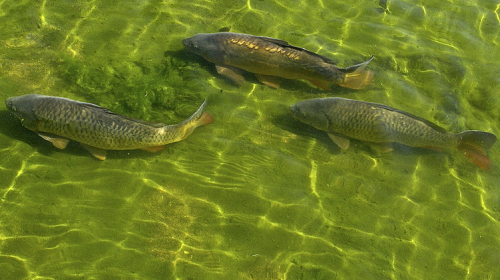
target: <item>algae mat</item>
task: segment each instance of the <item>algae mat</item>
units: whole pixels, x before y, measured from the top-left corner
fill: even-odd
[[[198,128],[187,140],[169,145],[159,154],[111,151],[104,162],[97,161],[75,142],[62,152],[26,129],[0,104],[0,279],[493,279],[500,278],[500,149],[498,142],[489,152],[493,166],[489,171],[480,170],[456,151],[437,152],[397,146],[393,153],[380,155],[356,140],[348,151],[340,151],[325,134],[295,121],[288,112],[288,105],[309,98],[336,96],[382,103],[422,116],[453,132],[476,128],[500,135],[500,5],[494,1],[356,1],[354,5],[343,1],[254,1],[0,1],[0,71],[1,99],[33,92],[61,96],[99,104],[119,113],[156,122],[177,123],[194,111],[204,98],[208,99],[207,111],[216,119],[212,125]],[[239,89],[217,74],[212,64],[184,50],[181,41],[192,34],[225,30],[279,38],[336,60],[340,66],[349,66],[376,55],[369,67],[375,74],[374,84],[360,91],[339,88],[327,93],[301,81],[287,81],[280,90],[268,88],[251,77]]]

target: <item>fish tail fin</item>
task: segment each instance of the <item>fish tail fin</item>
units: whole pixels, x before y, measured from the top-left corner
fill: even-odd
[[[213,123],[214,119],[212,115],[208,113],[204,112],[206,113],[201,114],[203,115],[198,119],[198,126],[206,125],[209,124]]]
[[[344,68],[338,68],[344,75],[343,79],[338,83],[340,86],[349,88],[354,89],[361,89],[370,84],[372,80],[374,75],[372,71],[365,69],[368,64],[374,57],[373,55],[370,59],[360,64],[359,64]]]
[[[480,131],[470,130],[472,131],[465,131],[458,134],[460,139],[457,148],[459,150],[468,158],[474,163],[484,170],[490,169],[491,164],[489,159],[486,154],[485,150],[489,149],[497,140],[497,138],[494,134],[486,132]]]
[[[213,118],[210,114],[206,113],[203,112],[205,107],[207,103],[206,98],[198,110],[194,113],[188,118],[179,124],[179,126],[187,126],[185,125],[195,128],[204,125],[209,124],[213,122]]]
[[[209,113],[204,113],[203,111],[207,102],[205,98],[205,100],[196,112],[194,113],[188,118],[179,124],[175,125],[179,131],[180,139],[176,140],[177,141],[183,140],[191,134],[197,127],[208,124],[212,123],[214,119]]]

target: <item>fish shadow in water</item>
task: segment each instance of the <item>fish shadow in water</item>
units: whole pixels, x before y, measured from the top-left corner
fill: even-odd
[[[231,81],[227,78],[217,73],[216,69],[215,64],[208,61],[199,55],[193,53],[186,50],[179,50],[177,51],[166,51],[164,54],[165,57],[170,57],[179,60],[183,61],[190,65],[194,65],[198,64],[202,68],[209,72],[213,76],[219,79],[223,80],[227,83],[237,88],[238,86]],[[315,87],[311,85],[306,81],[302,80],[298,80],[288,79],[282,78],[280,88],[285,90],[292,91],[297,91],[311,93],[318,93],[339,92],[345,90],[345,89],[341,87],[336,85],[332,86],[332,91],[323,90]],[[241,70],[245,79],[245,83],[251,83],[266,86],[258,80],[253,73],[248,72],[244,70]],[[347,90],[352,91],[348,89]]]
[[[52,144],[45,140],[44,140],[34,132],[22,126],[21,121],[10,112],[8,111],[0,111],[0,119],[4,120],[0,123],[0,133],[1,133],[13,139],[24,142],[37,149],[37,152],[49,156],[56,148]],[[69,145],[68,146],[67,151],[74,154],[79,154],[78,151]]]
[[[270,120],[273,125],[291,133],[305,137],[309,138],[313,138],[319,141],[323,145],[328,148],[329,152],[333,154],[337,154],[341,152],[341,149],[337,146],[333,142],[324,131],[319,130],[309,125],[303,123],[297,120],[290,114],[281,114],[273,116]]]
[[[73,156],[84,156],[93,157],[85,148],[75,141],[70,141],[65,149],[61,150],[55,147],[49,142],[43,139],[34,132],[22,126],[20,120],[8,111],[0,111],[0,118],[3,122],[0,122],[0,133],[5,135],[13,139],[24,142],[33,147],[37,150],[37,152],[46,156],[50,156],[54,153],[61,152]],[[159,155],[163,152],[154,153],[150,153],[146,151],[136,150],[128,150],[126,151],[112,151],[108,152],[107,159],[141,158],[151,157],[154,156]],[[100,161],[96,159],[97,162]]]

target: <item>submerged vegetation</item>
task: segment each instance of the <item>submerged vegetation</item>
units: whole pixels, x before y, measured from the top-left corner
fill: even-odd
[[[192,73],[194,69],[181,59],[174,57],[166,56],[155,65],[129,61],[112,61],[101,63],[97,61],[87,64],[69,56],[65,55],[57,68],[59,74],[67,84],[69,91],[85,100],[124,114],[131,114],[136,118],[159,121],[175,118],[174,113],[180,114],[179,118],[186,117],[183,108],[190,103],[196,109],[203,100],[201,84],[190,82],[196,75]]]

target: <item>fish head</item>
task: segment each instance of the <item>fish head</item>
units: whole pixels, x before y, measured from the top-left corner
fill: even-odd
[[[217,64],[223,64],[224,58],[225,53],[220,44],[218,40],[218,34],[200,33],[188,38],[187,38],[182,41],[183,45],[190,51],[199,55],[200,55],[210,62]]]
[[[321,99],[310,99],[308,100],[302,101],[291,105],[289,108],[293,116],[298,120],[314,127],[321,130],[327,130],[330,122],[326,113],[327,111],[324,104]]]
[[[8,98],[5,102],[8,109],[18,118],[24,123],[31,123],[36,122],[35,109],[37,103],[36,101],[42,96],[35,94],[22,95],[24,96],[12,97]]]

